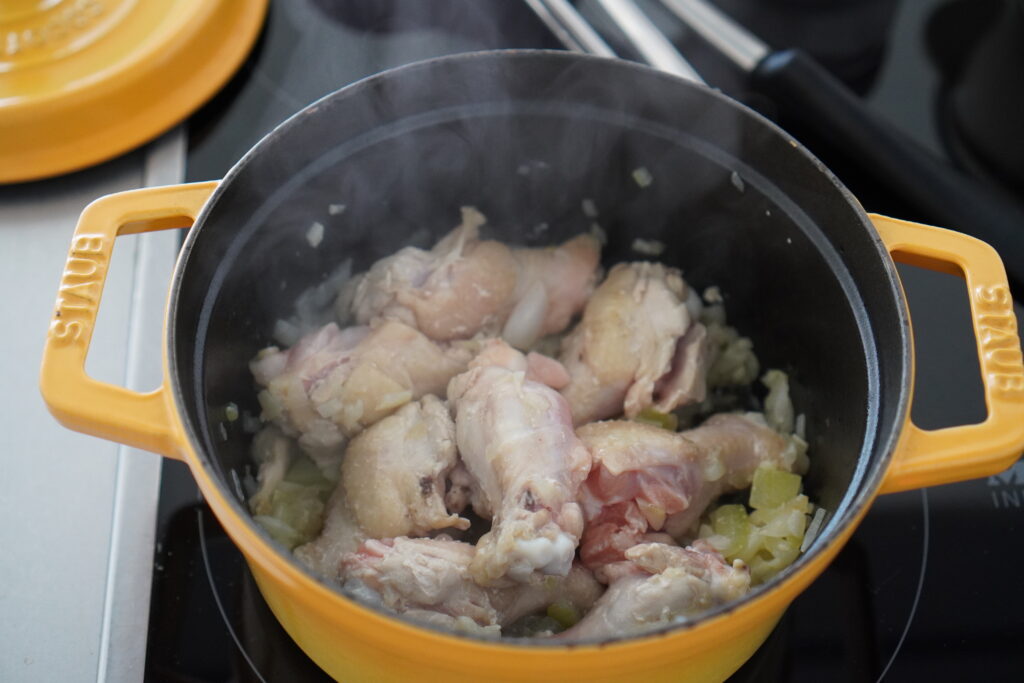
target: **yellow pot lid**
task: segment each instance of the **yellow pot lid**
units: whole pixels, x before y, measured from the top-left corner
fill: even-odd
[[[152,139],[189,115],[224,85],[252,48],[265,16],[267,0],[1,0],[0,5],[0,184],[31,180],[79,169],[116,156]]]

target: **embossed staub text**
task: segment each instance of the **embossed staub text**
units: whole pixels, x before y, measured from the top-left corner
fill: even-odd
[[[1024,368],[1022,364],[1022,355],[1016,322],[1012,307],[1012,297],[1006,285],[977,286],[973,292],[976,305],[976,319],[981,349],[982,371],[986,376],[989,384],[996,392],[1005,396],[1024,397]]]
[[[105,235],[83,234],[75,236],[60,284],[55,314],[51,323],[51,336],[60,343],[84,342],[88,329],[95,317],[109,251],[105,249]]]

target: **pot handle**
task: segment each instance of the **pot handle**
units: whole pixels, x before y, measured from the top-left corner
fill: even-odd
[[[895,261],[964,277],[966,281],[988,416],[982,423],[926,431],[913,424],[908,411],[899,445],[880,489],[883,494],[988,476],[1010,467],[1024,450],[1024,367],[1012,300],[1004,267],[996,251],[986,243],[962,233],[870,214],[872,222]]]
[[[95,380],[86,374],[85,365],[115,239],[119,235],[142,233],[162,229],[190,227],[217,184],[213,181],[127,191],[99,198],[86,207],[79,218],[61,280],[55,309],[45,342],[40,379],[41,393],[49,409],[59,422],[71,429],[179,459],[184,441],[173,418],[174,408],[170,385],[166,376],[161,387],[149,393],[142,393]]]

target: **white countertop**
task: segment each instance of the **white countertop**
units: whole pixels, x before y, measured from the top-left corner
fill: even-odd
[[[90,201],[105,194],[143,186],[181,182],[184,156],[184,134],[176,130],[141,150],[93,169],[52,180],[0,188],[0,289],[8,339],[0,356],[0,433],[4,434],[0,483],[0,538],[5,549],[0,555],[0,681],[142,681],[152,572],[154,527],[160,471],[160,457],[64,429],[49,415],[38,389],[39,361],[62,270],[78,215]],[[87,364],[88,371],[98,379],[138,389],[150,390],[160,382],[161,322],[178,242],[175,230],[121,238],[117,241]]]

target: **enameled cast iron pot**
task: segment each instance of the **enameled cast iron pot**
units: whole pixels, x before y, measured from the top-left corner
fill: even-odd
[[[46,346],[40,384],[52,412],[68,427],[187,461],[212,510],[244,554],[270,607],[300,646],[330,674],[345,681],[378,680],[722,680],[755,651],[790,603],[838,553],[877,494],[987,475],[1009,466],[1024,447],[1024,370],[1003,266],[992,248],[962,234],[866,214],[835,177],[785,132],[722,94],[634,64],[557,52],[515,51],[454,56],[407,66],[358,82],[304,109],[265,138],[220,181],[134,191],[100,198],[83,212],[73,240]],[[588,229],[592,220],[579,209],[584,198],[593,198],[608,238],[604,264],[643,257],[629,250],[635,238],[656,239],[667,247],[659,259],[680,267],[694,287],[721,286],[732,323],[752,338],[764,366],[788,369],[797,411],[806,413],[812,465],[805,482],[810,497],[829,512],[823,531],[793,566],[743,599],[689,623],[639,638],[575,647],[514,644],[461,638],[418,627],[355,603],[312,577],[252,521],[236,481],[247,468],[249,436],[223,416],[228,402],[258,414],[248,361],[268,343],[274,320],[290,315],[295,296],[349,257],[358,271],[407,244],[428,246],[457,223],[460,205],[476,205],[488,216],[490,237],[522,244],[551,244]],[[163,387],[142,395],[95,381],[83,369],[115,236],[192,224],[172,281],[166,319]],[[985,423],[924,432],[909,421],[913,368],[910,320],[892,258],[966,277],[988,410]],[[305,235],[315,220],[326,225],[322,244],[313,249]],[[641,188],[631,172],[646,168],[654,182]],[[330,215],[329,204],[345,204],[344,213]]]

